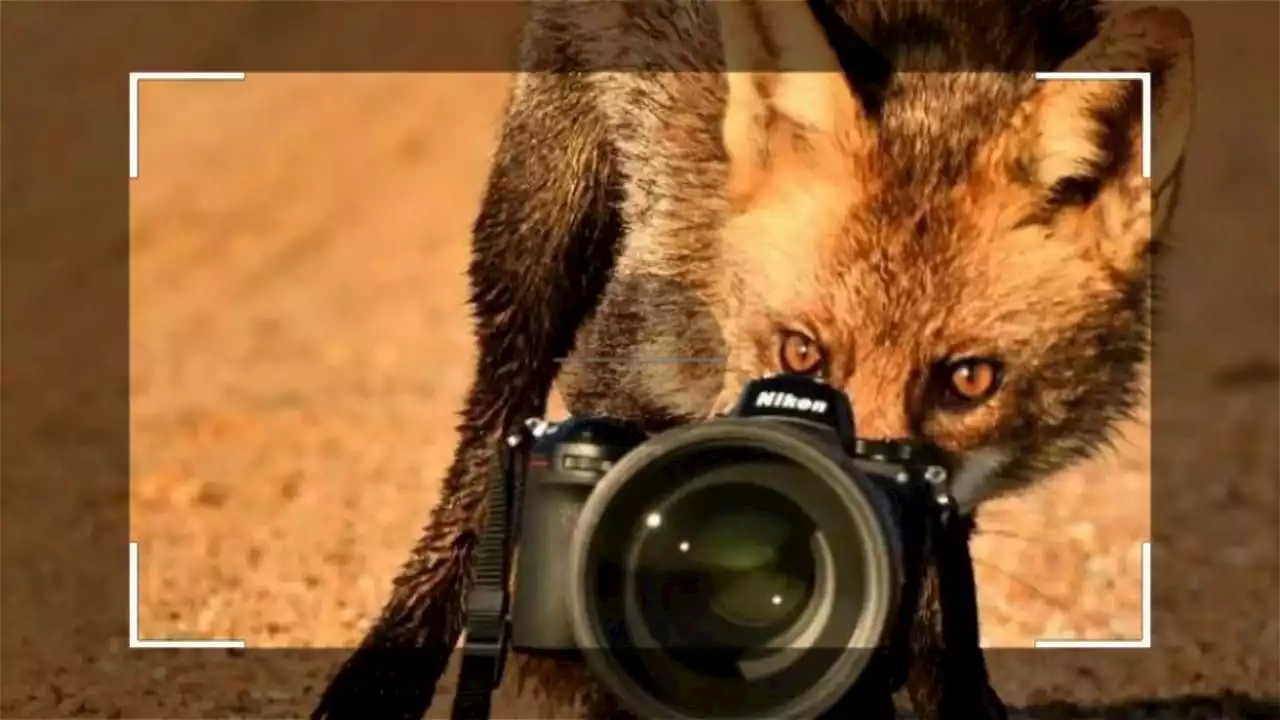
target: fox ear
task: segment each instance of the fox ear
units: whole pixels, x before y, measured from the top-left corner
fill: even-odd
[[[1194,103],[1193,37],[1189,21],[1178,9],[1146,6],[1131,10],[1116,10],[1105,20],[1098,35],[1058,69],[1067,73],[1148,73],[1149,81],[1109,79],[1041,79],[1036,96],[1037,151],[1036,176],[1045,188],[1063,187],[1063,182],[1078,188],[1082,182],[1098,188],[1114,180],[1139,177],[1143,166],[1143,122],[1151,122],[1150,187],[1161,189],[1179,165],[1189,133]],[[1150,82],[1150,119],[1144,117],[1144,82]]]
[[[843,73],[837,57],[821,27],[805,2],[774,0],[731,0],[712,4],[718,12],[725,57],[728,88],[723,123],[723,138],[730,165],[730,194],[738,199],[751,194],[779,153],[820,152],[830,147],[825,141],[835,141],[859,121],[862,111]]]

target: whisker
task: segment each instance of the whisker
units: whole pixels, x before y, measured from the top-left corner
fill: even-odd
[[[1040,536],[1032,536],[1023,534],[1004,528],[990,528],[979,525],[975,532],[975,536],[991,536],[1006,539],[1018,540],[1025,543],[1032,544],[1047,544],[1059,539]]]
[[[974,533],[974,537],[989,536],[1004,539],[1013,539],[1030,544],[1050,544],[1062,542],[1062,536],[1054,536],[1030,534],[1007,528],[989,528],[979,524]]]
[[[997,564],[976,556],[972,558],[974,563],[993,570],[1031,592],[1053,608],[1065,612],[1072,612],[1074,609],[1067,598],[1056,596],[1044,591],[1028,581],[1018,576]]]
[[[1112,618],[1108,613],[1100,610],[1084,610],[1070,599],[1048,593],[1040,589],[997,564],[979,558],[974,556],[974,563],[991,569],[1027,589],[1033,594],[1039,597],[1047,605],[1066,614],[1077,621],[1093,625],[1109,625]]]

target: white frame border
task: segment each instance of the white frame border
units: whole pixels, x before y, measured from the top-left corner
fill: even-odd
[[[197,640],[144,640],[140,638],[139,622],[139,545],[136,541],[130,541],[129,546],[129,648],[134,649],[245,649],[246,641],[233,639]]]
[[[1035,640],[1035,647],[1043,649],[1148,649],[1152,647],[1151,609],[1151,542],[1142,542],[1141,548],[1142,635],[1137,640]],[[218,640],[142,640],[139,631],[139,597],[138,543],[131,541],[129,545],[129,647],[135,649],[203,648],[208,649],[242,649],[246,647],[245,641],[232,639]],[[130,72],[129,77],[129,142],[130,178],[137,179],[139,169],[139,140],[138,101],[141,80],[221,81],[246,79],[245,72]],[[1039,80],[1095,81],[1103,80],[1140,81],[1142,90],[1142,174],[1144,178],[1151,178],[1151,74],[1147,72],[1038,72],[1035,77]]]

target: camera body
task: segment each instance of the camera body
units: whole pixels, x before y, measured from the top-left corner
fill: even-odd
[[[901,642],[911,623],[903,610],[922,550],[925,517],[948,504],[947,473],[939,453],[928,445],[857,439],[852,404],[841,391],[807,376],[776,375],[749,382],[732,413],[649,436],[637,424],[606,417],[573,418],[560,423],[531,420],[512,528],[518,548],[510,610],[510,646],[524,653],[581,654],[599,678],[641,717],[817,717],[848,691],[876,653]]]

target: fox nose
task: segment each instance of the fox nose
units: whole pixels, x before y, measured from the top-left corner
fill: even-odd
[[[911,426],[904,413],[860,412],[855,407],[855,427],[857,436],[861,438],[885,440],[904,440],[912,437]]]
[[[913,426],[905,392],[905,382],[885,373],[859,371],[846,385],[845,390],[853,405],[855,431],[858,437],[873,439],[904,439],[913,436]]]

